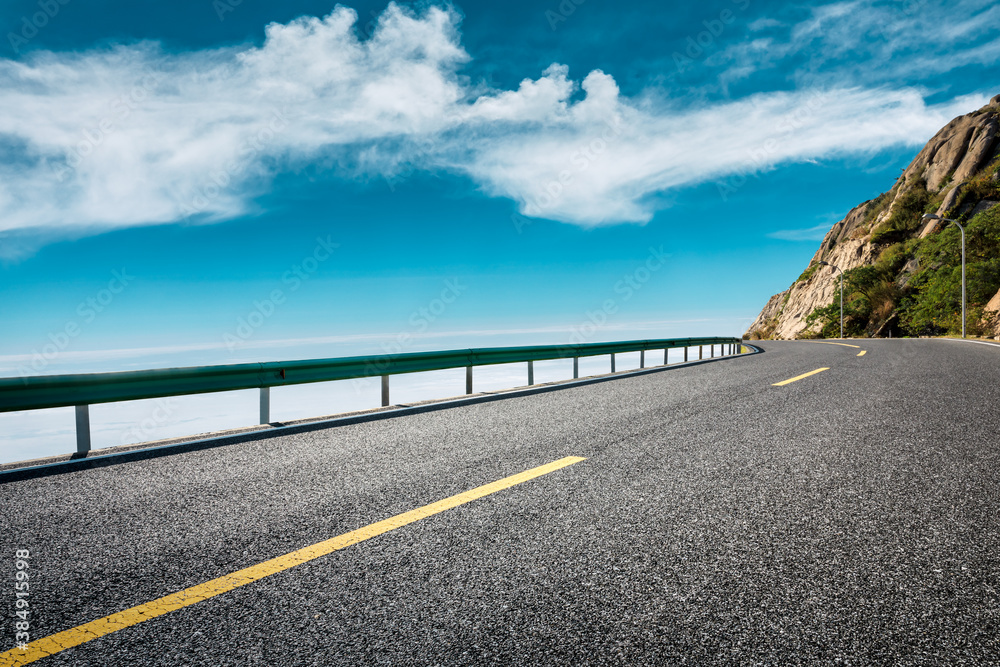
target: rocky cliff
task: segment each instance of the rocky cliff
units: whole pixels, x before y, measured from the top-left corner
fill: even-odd
[[[939,237],[951,227],[948,223],[922,220],[928,211],[986,228],[978,257],[983,262],[1000,261],[1000,247],[989,246],[993,221],[1000,209],[991,210],[1000,201],[1000,94],[984,108],[952,120],[928,142],[888,192],[853,209],[829,231],[804,273],[786,290],[771,298],[745,336],[749,338],[794,338],[822,336],[830,324],[829,305],[836,304],[839,311],[837,271],[820,261],[839,267],[848,275],[844,297],[850,302],[850,325],[852,335],[919,335],[923,333],[947,333],[954,308],[953,284],[938,288],[937,283],[949,279],[956,259]],[[992,291],[978,303],[974,321],[984,335],[1000,335],[996,314],[1000,306],[999,283],[986,277],[978,287]],[[921,295],[933,288],[946,296],[939,296]]]

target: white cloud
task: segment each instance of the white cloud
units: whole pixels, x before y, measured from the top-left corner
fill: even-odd
[[[723,81],[741,81],[757,71],[771,69],[781,62],[791,69],[790,78],[800,84],[834,87],[845,84],[875,86],[948,72],[963,65],[995,63],[1000,42],[995,36],[1000,24],[1000,7],[991,0],[957,0],[947,3],[936,3],[925,0],[850,0],[811,7],[793,5],[787,9],[799,19],[783,23],[769,18],[758,19],[747,26],[751,34],[767,27],[768,39],[751,39],[731,45],[708,60],[709,64],[730,70],[720,75]]]
[[[751,32],[758,32],[774,28],[785,27],[782,22],[772,18],[762,18],[751,22],[747,26]]]
[[[780,230],[766,234],[770,238],[795,242],[802,241],[822,241],[830,230],[831,223],[824,223],[810,228],[790,230]]]
[[[268,26],[262,46],[170,54],[150,43],[77,53],[36,53],[25,61],[0,60],[0,230],[34,230],[39,236],[194,219],[223,220],[247,213],[275,174],[320,159],[337,166],[344,177],[395,175],[406,165],[430,171],[444,169],[469,176],[487,193],[516,200],[523,214],[587,225],[648,221],[660,205],[658,196],[667,190],[790,162],[922,142],[949,119],[986,101],[984,96],[927,107],[918,89],[831,87],[759,95],[738,101],[692,107],[650,97],[624,98],[612,76],[595,70],[576,83],[565,66],[553,64],[536,79],[525,79],[516,90],[478,90],[459,74],[469,57],[462,47],[455,11],[432,7],[418,15],[390,4],[369,40],[356,37],[356,12],[342,6],[323,19],[308,17]]]

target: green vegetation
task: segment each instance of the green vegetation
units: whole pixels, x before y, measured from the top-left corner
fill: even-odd
[[[895,196],[899,186],[898,185],[893,187],[890,191],[883,193],[870,202],[866,212],[864,223],[865,227],[869,226],[879,215],[885,211]]]
[[[933,203],[924,187],[906,194],[886,226],[893,231],[910,230],[895,236],[886,231],[881,239],[896,239],[883,250],[874,265],[860,267],[844,272],[844,298],[845,334],[853,336],[885,335],[888,329],[896,335],[941,335],[961,333],[961,238],[957,226],[949,225],[924,239],[907,238],[907,234],[916,230],[919,217]],[[983,334],[981,323],[985,305],[1000,289],[1000,207],[995,207],[976,216],[966,225],[968,326],[971,335]],[[815,309],[806,319],[812,330],[819,324],[818,336],[835,337],[839,335],[840,306],[838,293],[831,305]],[[986,181],[996,172],[989,168]]]
[[[954,206],[945,215],[951,215],[967,204],[987,200],[1000,201],[1000,183],[997,179],[997,175],[1000,170],[1000,159],[985,169],[977,176],[970,180],[963,188]]]
[[[809,266],[799,277],[795,282],[803,282],[809,280],[815,273],[819,267],[819,263],[814,263]]]
[[[922,224],[922,217],[925,213],[934,211],[940,204],[942,199],[933,195],[927,190],[925,181],[921,179],[916,182],[898,201],[890,217],[873,230],[870,241],[875,244],[895,243],[904,240],[914,233]]]

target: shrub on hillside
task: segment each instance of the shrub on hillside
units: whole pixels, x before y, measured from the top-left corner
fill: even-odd
[[[932,207],[935,197],[928,191],[924,180],[919,180],[898,199],[894,206],[892,215],[885,221],[873,230],[870,241],[875,244],[897,243],[905,240],[922,226],[922,216]]]

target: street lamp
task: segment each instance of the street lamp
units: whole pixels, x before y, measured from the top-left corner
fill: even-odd
[[[829,266],[834,269],[840,272],[840,338],[844,339],[844,322],[843,299],[843,286],[844,276],[843,272],[840,268],[825,261],[819,261],[819,265]]]
[[[940,215],[927,213],[923,217],[924,221],[938,220],[946,222],[952,223],[958,226],[961,232],[962,248],[962,337],[966,339],[966,324],[967,320],[966,313],[966,243],[964,226],[956,220],[944,218]]]

